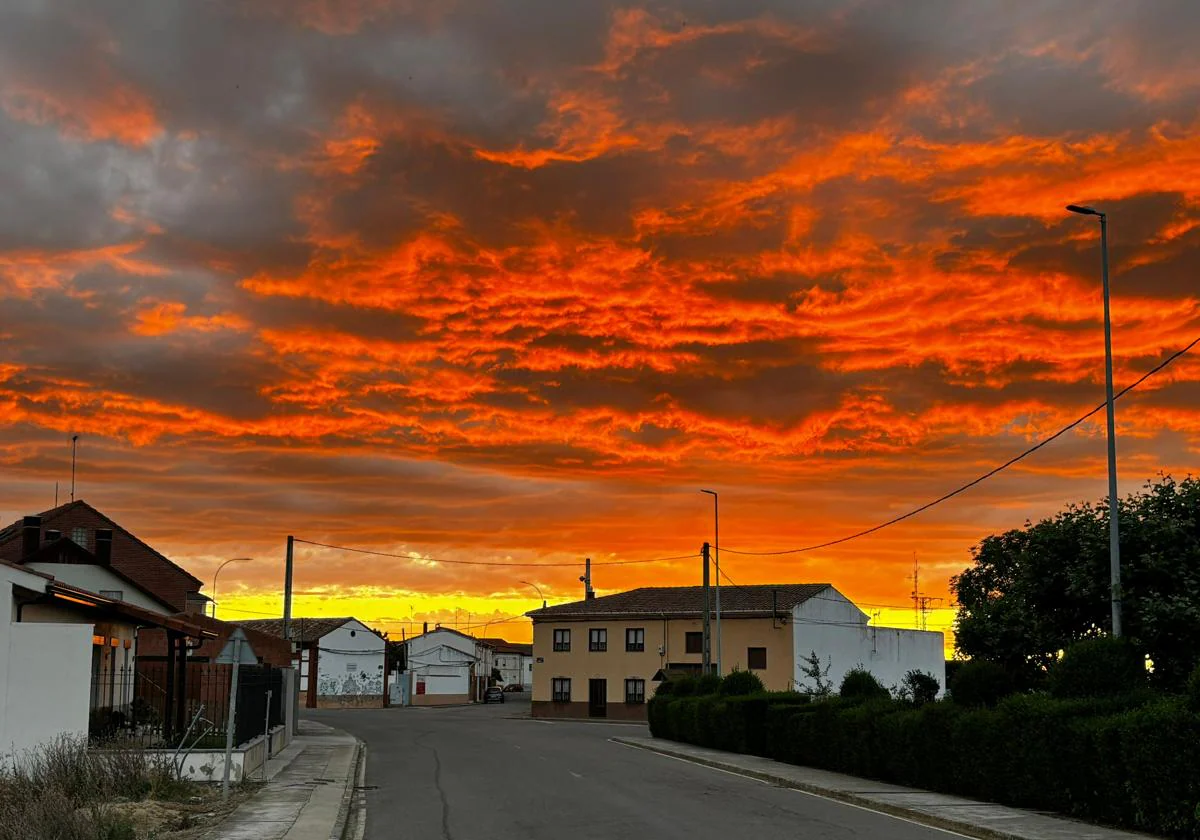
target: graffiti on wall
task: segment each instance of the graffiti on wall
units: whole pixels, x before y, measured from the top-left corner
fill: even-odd
[[[382,695],[384,690],[382,670],[378,674],[370,675],[363,671],[341,675],[337,674],[321,674],[318,679],[318,694],[322,696],[337,696]]]

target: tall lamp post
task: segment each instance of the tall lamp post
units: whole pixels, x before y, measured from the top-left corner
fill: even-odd
[[[217,600],[216,602],[218,576],[223,568],[231,563],[240,562],[247,562],[252,560],[252,558],[246,557],[240,557],[238,558],[232,558],[224,562],[219,566],[214,574],[212,591],[213,593],[213,618],[216,619]]]
[[[703,489],[699,492],[711,495],[714,501],[714,553],[715,577],[716,586],[715,591],[716,631],[717,639],[717,674],[722,676],[722,649],[721,616],[719,550],[719,507],[718,492],[711,490]]]
[[[543,598],[543,609],[547,608],[546,607],[546,601],[541,590],[537,585],[527,581],[517,581],[531,587],[535,589],[539,597]]]
[[[1107,427],[1107,456],[1108,460],[1110,584],[1112,637],[1122,636],[1121,619],[1122,615],[1116,454],[1110,299],[1109,269],[1106,214],[1091,207],[1071,204],[1066,207],[1068,211],[1081,215],[1098,217],[1101,235],[1103,303],[1104,321]]]

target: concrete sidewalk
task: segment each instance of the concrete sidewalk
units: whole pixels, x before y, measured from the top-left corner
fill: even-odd
[[[353,736],[313,721],[301,720],[299,734],[287,748],[267,763],[267,785],[202,837],[206,840],[340,840],[345,830],[358,777],[360,744]]]
[[[1065,818],[884,783],[811,768],[792,765],[754,756],[731,753],[648,737],[612,737],[610,741],[693,762],[900,817],[931,826],[986,840],[1147,840],[1148,835],[1096,826]]]

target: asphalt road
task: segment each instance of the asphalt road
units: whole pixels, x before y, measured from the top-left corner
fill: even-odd
[[[368,792],[366,838],[370,840],[612,840],[641,836],[660,840],[769,840],[773,838],[888,838],[892,840],[944,840],[955,835],[833,801],[610,742],[613,735],[646,733],[645,727],[615,724],[535,721],[529,718],[527,701],[443,709],[327,710],[306,712],[307,716],[357,735],[368,747],[367,786],[377,786]]]

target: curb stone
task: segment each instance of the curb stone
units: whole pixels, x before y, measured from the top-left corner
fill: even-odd
[[[660,745],[621,737],[611,737],[610,742],[659,754],[747,777],[781,787],[793,789],[907,820],[934,828],[941,829],[982,840],[1028,840],[1027,836],[995,829],[960,820],[932,815],[924,811],[884,802],[857,794],[803,782],[729,762],[725,762]],[[1052,815],[1067,822],[1077,822],[1067,817]],[[1130,836],[1145,837],[1150,835],[1130,833]],[[1090,828],[1092,824],[1080,823]]]
[[[347,829],[359,773],[359,762],[363,760],[364,743],[356,738],[354,755],[351,762],[351,769],[346,781],[341,803],[336,820],[330,834],[330,840],[343,840]]]

